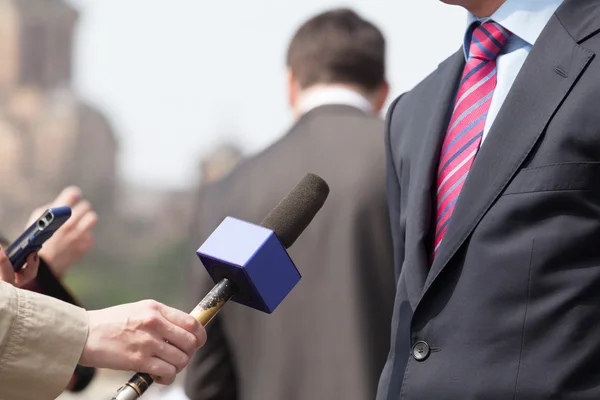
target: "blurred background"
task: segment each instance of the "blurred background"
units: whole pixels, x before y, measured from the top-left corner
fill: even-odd
[[[464,10],[436,1],[351,0],[343,2],[328,0],[224,0],[217,2],[190,0],[0,0],[0,173],[4,181],[0,188],[1,230],[11,239],[20,234],[31,210],[53,199],[65,185],[78,184],[99,214],[96,246],[66,278],[66,283],[88,308],[98,308],[150,297],[179,308],[186,305],[188,254],[182,251],[190,239],[186,233],[193,197],[202,183],[220,178],[244,157],[261,150],[284,134],[291,121],[285,90],[285,51],[294,30],[307,18],[326,9],[343,6],[355,9],[383,29],[389,49],[387,64],[392,99],[415,85],[461,45],[465,19]],[[78,396],[64,395],[64,399],[91,398],[114,393],[115,387],[98,378],[89,390]],[[103,372],[102,378],[112,379],[113,374]],[[120,383],[124,375],[114,374]]]

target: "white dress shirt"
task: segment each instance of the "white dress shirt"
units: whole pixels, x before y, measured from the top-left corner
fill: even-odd
[[[303,92],[299,100],[298,107],[301,114],[305,114],[311,110],[320,106],[333,104],[346,105],[354,107],[368,113],[372,113],[373,109],[371,103],[361,94],[345,87],[330,85],[322,85],[311,88]]]
[[[493,20],[512,33],[502,52],[497,59],[497,82],[483,132],[482,143],[494,121],[505,99],[528,55],[544,28],[558,7],[562,4],[563,0],[507,0],[491,17],[480,19],[471,14],[468,15],[467,27],[463,47],[467,58],[471,41],[472,25],[475,21],[485,22],[489,20]]]

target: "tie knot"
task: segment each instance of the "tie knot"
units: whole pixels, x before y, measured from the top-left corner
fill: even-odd
[[[492,20],[479,25],[473,30],[469,52],[469,58],[473,57],[484,60],[495,60],[500,53],[510,37],[510,32]]]

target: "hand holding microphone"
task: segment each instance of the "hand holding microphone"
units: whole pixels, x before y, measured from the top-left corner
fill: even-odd
[[[294,188],[267,216],[259,226],[230,217],[226,218],[196,252],[216,285],[194,309],[190,314],[203,326],[207,325],[229,299],[270,314],[275,309],[299,281],[301,276],[287,253],[286,248],[290,247],[309,224],[323,205],[329,193],[329,187],[323,179],[313,174],[307,174]],[[155,380],[150,374],[137,373],[121,388],[112,400],[131,400],[139,398]]]
[[[79,363],[84,366],[129,371],[146,371],[158,377],[157,381],[162,384],[169,384],[173,382],[177,373],[181,371],[188,363],[196,349],[202,346],[206,340],[206,331],[191,315],[151,300],[145,300],[136,303],[121,305],[97,311],[88,311],[89,321],[89,333]]]

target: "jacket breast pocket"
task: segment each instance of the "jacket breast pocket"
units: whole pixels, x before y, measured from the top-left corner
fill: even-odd
[[[525,168],[519,171],[504,191],[503,195],[540,192],[549,191],[600,191],[600,162],[587,162],[583,163],[565,163],[553,164],[535,167]]]

